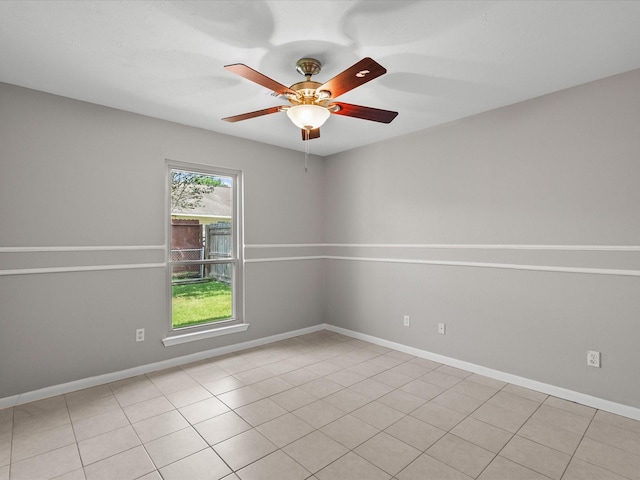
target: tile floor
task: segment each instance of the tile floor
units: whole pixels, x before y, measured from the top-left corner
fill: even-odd
[[[0,410],[0,480],[39,479],[189,480],[206,479],[246,480],[475,479],[640,480],[640,422],[601,411],[327,331],[322,331],[248,350],[11,408]]]

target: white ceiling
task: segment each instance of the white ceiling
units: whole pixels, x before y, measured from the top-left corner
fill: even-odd
[[[287,103],[264,88],[222,69],[225,64],[243,63],[287,86],[304,79],[294,69],[300,57],[311,56],[323,62],[323,70],[314,80],[323,83],[362,58],[372,57],[386,68],[388,73],[340,97],[340,101],[400,112],[390,125],[334,115],[322,128],[322,137],[309,142],[311,153],[324,156],[412,132],[640,67],[640,1],[425,1],[374,1],[368,0],[288,1],[266,0],[238,1],[0,1],[0,81],[297,150],[305,150],[300,133],[283,112],[235,123],[220,121],[224,117]]]

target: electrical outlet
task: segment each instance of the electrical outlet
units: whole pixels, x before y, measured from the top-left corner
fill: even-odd
[[[136,330],[136,342],[140,342],[144,341],[145,335],[145,329],[143,328]]]
[[[405,327],[409,327],[410,325],[410,316],[408,315],[404,315],[404,325]]]
[[[442,335],[445,335],[446,331],[446,324],[444,323],[438,323],[438,333]]]
[[[600,352],[594,351],[588,351],[587,354],[587,365],[593,367],[600,368]]]

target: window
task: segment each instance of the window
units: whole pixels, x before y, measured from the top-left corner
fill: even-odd
[[[242,297],[241,172],[227,169],[188,164],[168,163],[168,173],[170,212],[168,224],[169,251],[168,260],[170,278],[171,298],[170,333],[164,344],[184,343],[179,339],[189,340],[214,336],[210,332],[242,323]]]

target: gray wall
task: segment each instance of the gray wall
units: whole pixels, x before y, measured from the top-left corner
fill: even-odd
[[[329,255],[329,259],[289,260],[246,264],[246,320],[252,324],[247,332],[166,348],[160,342],[166,331],[168,296],[165,268],[155,268],[0,276],[0,398],[45,387],[326,322],[341,327],[639,408],[640,326],[640,224],[637,211],[640,200],[640,135],[640,71],[635,71],[421,132],[322,159],[313,157],[308,174],[304,173],[302,154],[0,83],[0,270],[111,264],[135,265],[164,262],[163,249],[108,250],[112,246],[161,246],[165,244],[164,158],[241,169],[245,172],[245,238],[247,259]],[[67,247],[98,246],[106,249],[88,252],[6,251],[6,247]],[[602,369],[586,367],[586,350],[602,351]],[[146,327],[147,341],[135,344],[133,330]],[[435,333],[438,321],[448,324],[445,337]],[[402,327],[402,315],[411,315],[412,327]],[[250,247],[257,244],[281,244],[280,248]],[[329,246],[291,246],[323,243]]]
[[[246,292],[245,318],[252,325],[247,332],[165,348],[161,342],[167,331],[169,294],[165,267],[99,271],[100,265],[138,266],[165,262],[165,159],[244,170],[245,243],[250,244],[279,243],[317,243],[321,241],[324,164],[319,157],[310,158],[309,172],[305,174],[303,154],[0,83],[0,270],[56,268],[87,266],[89,271],[0,275],[0,398],[106,373],[110,373],[179,356],[320,324],[323,320],[324,268],[317,260],[246,264],[245,274]],[[95,251],[67,248],[62,251],[26,250],[22,247],[103,247]],[[146,341],[134,342],[135,328],[146,328]],[[112,250],[118,246],[137,247],[129,251]]]
[[[327,260],[327,323],[502,371],[640,408],[640,212],[640,71],[633,71],[435,128],[326,158],[325,238],[333,259]],[[602,369],[586,367],[586,350],[602,351]],[[447,335],[437,335],[437,322],[447,322]],[[402,327],[402,315],[411,315],[411,327]],[[536,248],[540,245],[569,247]],[[409,249],[396,244],[413,244]],[[365,244],[386,244],[375,248]]]

